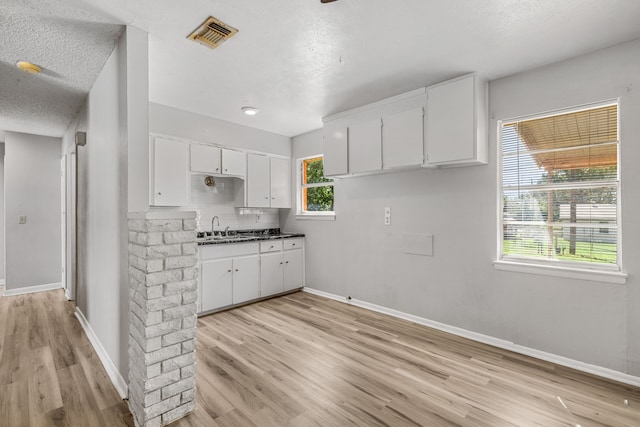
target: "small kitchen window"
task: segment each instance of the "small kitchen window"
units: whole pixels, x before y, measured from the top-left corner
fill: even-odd
[[[323,155],[317,155],[298,159],[297,162],[297,200],[297,211],[298,219],[335,219],[334,204],[334,184],[332,179],[324,177],[323,164]]]
[[[499,122],[501,168],[500,179],[500,196],[499,258],[495,268],[517,271],[534,268],[553,268],[542,274],[555,275],[558,269],[607,273],[615,280],[622,280],[627,277],[621,271],[620,195],[618,109],[617,102],[584,107],[573,110]]]

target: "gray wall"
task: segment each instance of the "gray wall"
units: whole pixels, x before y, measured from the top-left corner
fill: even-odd
[[[347,296],[516,343],[527,347],[638,376],[640,372],[640,272],[640,223],[636,215],[640,208],[640,169],[636,164],[640,154],[640,99],[634,89],[640,87],[640,40],[495,81],[490,83],[490,164],[485,166],[434,170],[423,170],[336,180],[336,221],[296,221],[294,212],[284,212],[281,219],[285,230],[306,232],[306,286],[339,295]],[[497,171],[496,134],[497,120],[609,99],[621,99],[622,213],[624,269],[630,275],[627,285],[620,285],[494,270],[497,248]],[[434,258],[402,254],[401,243],[403,233],[434,233]],[[293,158],[322,153],[322,132],[316,131],[293,138]],[[383,208],[392,207],[392,226],[383,226]]]
[[[5,211],[4,204],[5,206],[4,195],[4,156],[5,152],[4,137],[4,132],[0,132],[0,283],[4,283],[5,277]]]
[[[61,192],[60,169],[61,139],[6,131],[5,140],[5,150],[6,252],[6,290],[12,290],[34,286],[61,283],[61,266]],[[27,216],[26,224],[18,224],[18,216]]]
[[[96,81],[76,119],[67,130],[63,139],[65,153],[76,152],[77,160],[78,203],[76,300],[78,309],[83,313],[120,375],[126,380],[128,373],[128,323],[129,310],[127,213],[128,209],[128,191],[131,186],[142,200],[136,204],[135,209],[144,209],[148,199],[147,184],[130,186],[128,170],[138,167],[148,171],[148,158],[144,154],[148,146],[148,129],[145,125],[148,102],[134,102],[131,98],[147,94],[139,85],[147,85],[148,73],[146,68],[147,34],[135,28],[127,27]],[[87,144],[83,147],[74,147],[75,132],[87,131]],[[130,165],[128,157],[131,151],[135,153]]]

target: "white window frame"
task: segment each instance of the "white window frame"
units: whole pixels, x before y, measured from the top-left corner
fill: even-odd
[[[329,183],[316,183],[303,185],[303,173],[304,161],[311,159],[321,157],[324,159],[324,154],[317,154],[296,159],[296,219],[301,220],[335,220],[335,188],[333,180]],[[326,186],[330,185],[334,187],[334,211],[319,211],[313,212],[303,211],[302,189],[322,186]]]
[[[558,277],[619,284],[626,284],[627,274],[623,272],[622,253],[622,232],[621,197],[622,189],[620,159],[622,144],[620,129],[620,101],[618,97],[617,99],[560,109],[537,114],[497,120],[497,212],[497,255],[494,267],[499,270]],[[618,107],[617,133],[618,137],[617,180],[618,178],[617,197],[617,265],[611,265],[572,261],[549,260],[526,257],[510,256],[505,259],[503,252],[504,235],[503,218],[504,210],[503,189],[503,155],[502,124],[511,122],[531,120],[613,105]]]

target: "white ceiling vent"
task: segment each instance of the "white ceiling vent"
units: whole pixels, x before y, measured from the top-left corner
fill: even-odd
[[[238,32],[238,30],[211,16],[210,16],[195,30],[188,36],[189,39],[194,40],[213,49],[217,47]]]

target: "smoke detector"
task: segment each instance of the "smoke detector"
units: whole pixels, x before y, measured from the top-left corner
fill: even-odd
[[[196,41],[212,49],[215,49],[238,32],[238,30],[226,24],[212,16],[210,16],[195,30],[187,37],[190,39]]]

